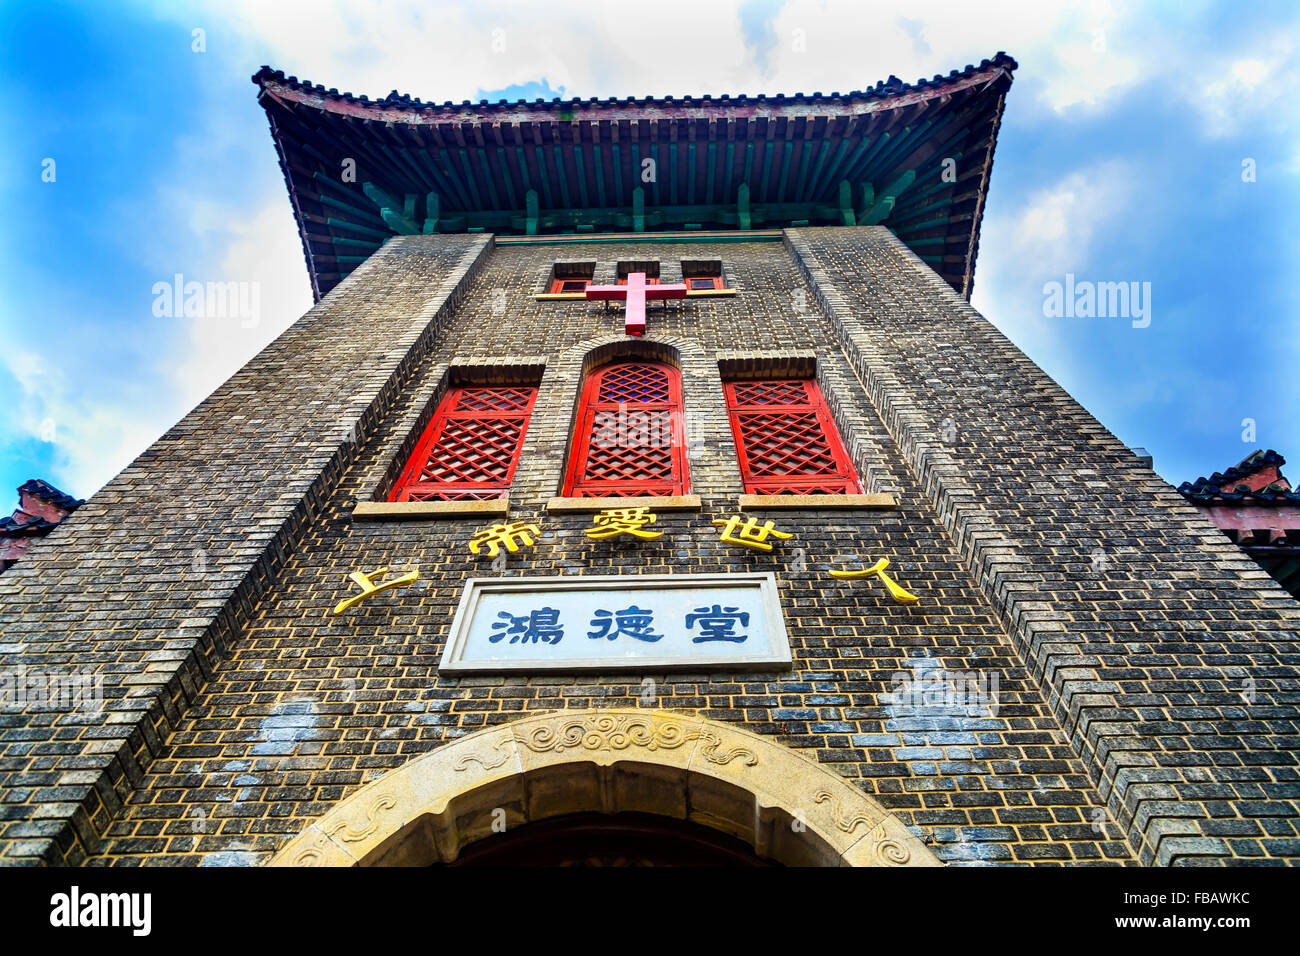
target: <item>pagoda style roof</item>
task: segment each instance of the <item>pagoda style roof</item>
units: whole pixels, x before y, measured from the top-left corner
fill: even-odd
[[[301,236],[315,296],[322,297],[393,234],[480,232],[526,236],[767,229],[812,225],[887,225],[958,292],[969,298],[996,136],[1016,61],[1001,52],[976,66],[907,85],[894,76],[865,91],[803,94],[430,103],[394,91],[379,101],[330,89],[264,67],[252,78],[269,122]]]

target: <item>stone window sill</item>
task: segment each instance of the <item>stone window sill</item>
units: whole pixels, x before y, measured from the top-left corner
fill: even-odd
[[[508,515],[509,499],[504,497],[499,499],[422,502],[385,502],[359,501],[352,512],[353,521],[391,521],[448,519]]]
[[[681,496],[647,496],[595,498],[589,497],[553,497],[548,501],[547,510],[554,513],[586,513],[618,508],[649,508],[655,511],[698,511],[703,507],[700,497],[696,495],[683,495]]]
[[[893,494],[872,494],[810,495],[757,495],[743,494],[738,497],[739,510],[845,510],[886,509],[898,507]]]

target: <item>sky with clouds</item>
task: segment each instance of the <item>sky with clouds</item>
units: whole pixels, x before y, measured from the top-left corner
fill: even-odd
[[[226,0],[212,3],[28,3],[1,1],[0,202],[7,220],[0,244],[0,508],[17,483],[39,476],[82,498],[92,493],[312,305],[305,264],[267,126],[248,77],[263,63],[329,87],[381,97],[394,89],[430,100],[839,91],[865,88],[893,74],[910,83],[1006,51],[1020,62],[1001,127],[976,272],[974,305],[1127,444],[1151,450],[1158,473],[1175,484],[1231,465],[1256,447],[1272,447],[1300,462],[1300,318],[1293,279],[1300,254],[1300,114],[1292,100],[1300,75],[1300,3],[870,2],[763,0],[602,4],[591,1],[435,3]],[[1075,280],[1151,283],[1150,324],[1139,329],[1128,319],[1045,316],[1044,285]],[[189,280],[258,283],[259,321],[155,316],[153,286],[178,274]]]

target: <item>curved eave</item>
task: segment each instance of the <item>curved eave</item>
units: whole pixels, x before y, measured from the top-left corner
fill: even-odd
[[[880,224],[890,227],[959,292],[969,298],[998,125],[1016,61],[1001,54],[975,67],[908,86],[894,79],[863,92],[784,96],[623,99],[432,105],[395,93],[378,102],[326,89],[265,68],[253,77],[271,128],[317,298],[325,294],[393,233],[479,231],[524,235],[771,228],[793,225]],[[657,177],[642,183],[644,161],[654,160]],[[344,174],[351,161],[356,179]]]

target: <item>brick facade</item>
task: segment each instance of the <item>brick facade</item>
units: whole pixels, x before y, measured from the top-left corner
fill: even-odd
[[[448,383],[541,374],[539,394],[509,497],[511,519],[535,519],[544,533],[536,548],[510,557],[504,574],[776,571],[796,664],[791,672],[656,674],[655,707],[732,722],[817,758],[890,809],[946,863],[1278,863],[1298,860],[1295,683],[1299,606],[883,227],[788,229],[782,242],[495,244],[489,236],[396,237],[0,579],[4,665],[95,668],[105,687],[102,711],[0,713],[0,860],[112,864],[257,864],[360,785],[453,738],[533,712],[576,707],[641,706],[641,675],[439,678],[437,665],[464,579],[495,573],[465,547],[482,516],[374,523],[352,519],[355,503],[381,500]],[[546,511],[561,485],[581,374],[600,360],[631,350],[679,365],[692,440],[691,485],[703,508],[660,515],[661,539],[630,544],[584,538],[589,516]],[[768,555],[722,546],[710,520],[734,512],[741,489],[718,366],[778,371],[812,366],[867,492],[894,494],[897,508],[867,511],[793,510],[771,514],[795,539]],[[535,301],[555,261],[597,261],[596,282],[612,282],[617,260],[660,260],[665,281],[679,279],[681,260],[721,259],[736,296],[692,299],[651,310],[644,340],[626,339],[621,313],[583,302]],[[999,674],[997,715],[920,715],[888,700],[896,675],[933,668]],[[348,591],[347,572],[384,566],[419,566],[419,586],[385,593],[338,619],[326,613]],[[921,603],[894,605],[877,584],[831,579],[828,566],[884,556]]]

